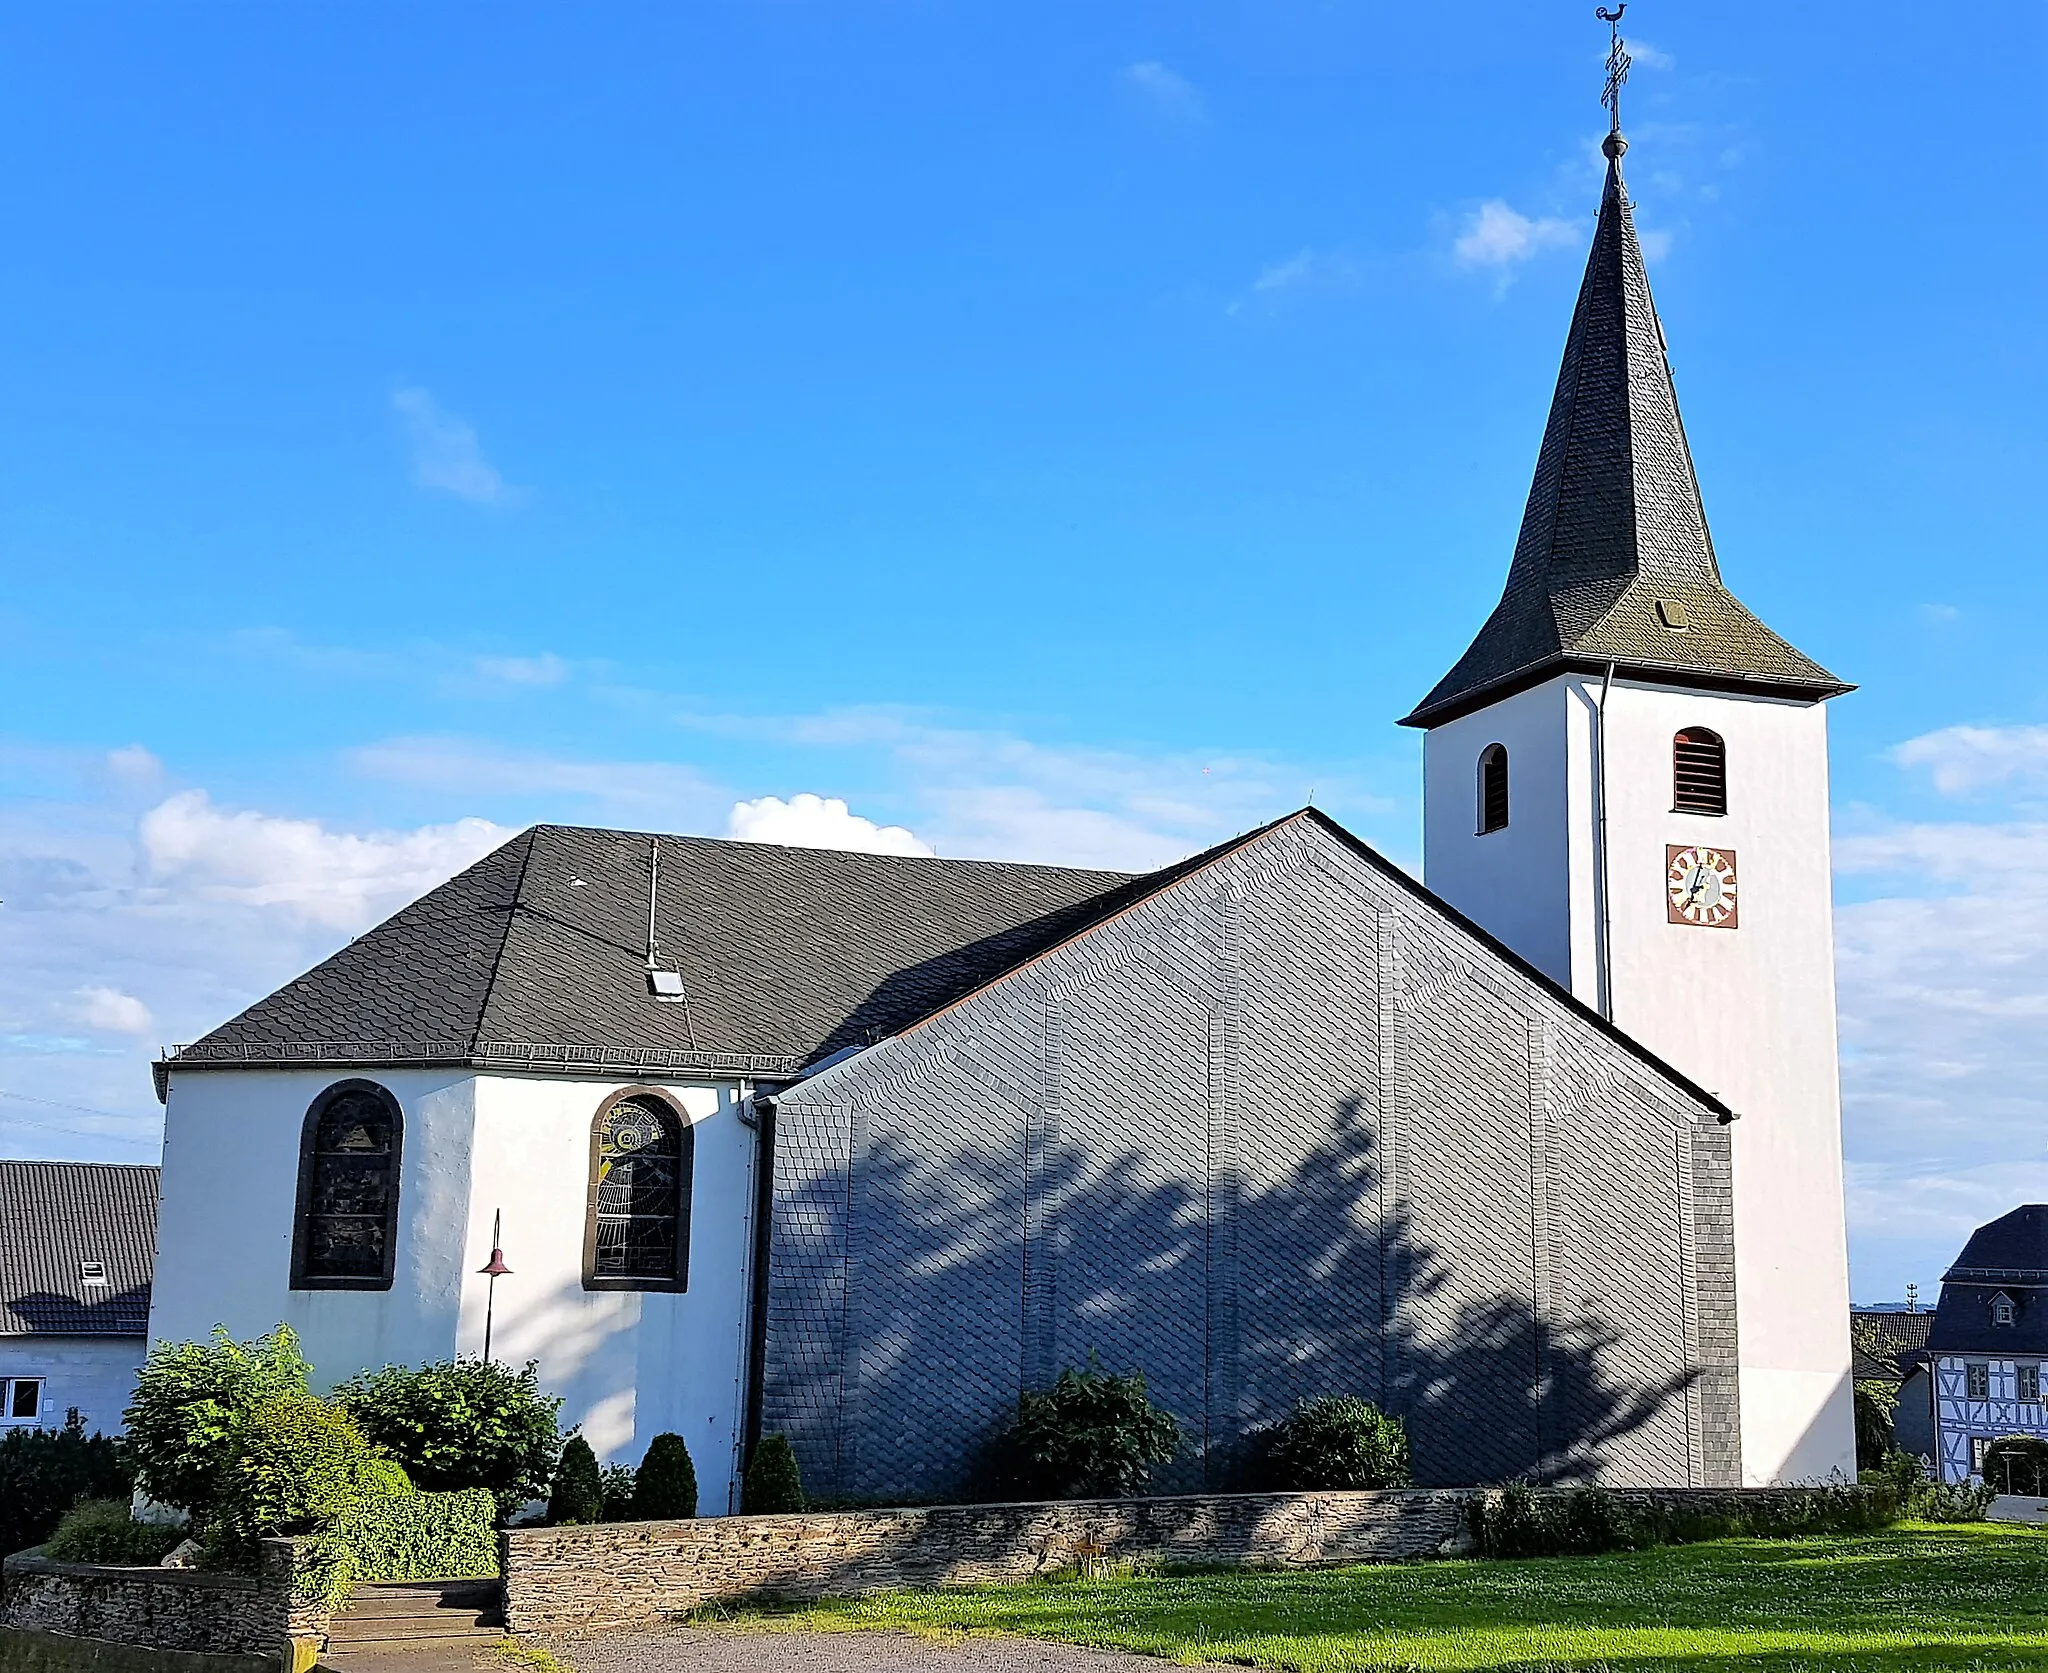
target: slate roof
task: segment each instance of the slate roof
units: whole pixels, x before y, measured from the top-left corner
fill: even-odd
[[[153,1166],[33,1161],[0,1161],[0,1337],[36,1334],[141,1336],[146,1335],[155,1245],[159,1170]],[[84,1284],[81,1262],[101,1261],[107,1279],[103,1285]]]
[[[175,1056],[175,1066],[448,1062],[715,1071],[775,1078],[840,1049],[890,1033],[1119,904],[1120,892],[1147,882],[1118,872],[818,850],[562,826],[535,826]],[[645,973],[649,854],[660,841],[659,936],[664,966],[681,970],[687,1003],[666,1005],[648,996]]]
[[[1854,1373],[1856,1380],[1877,1379],[1901,1382],[1909,1364],[1923,1357],[1935,1315],[1932,1310],[1907,1312],[1885,1309],[1851,1309]],[[1866,1349],[1866,1339],[1873,1344]]]
[[[1619,162],[1627,142],[1611,134],[1606,189],[1504,595],[1469,648],[1402,724],[1431,727],[1570,668],[1597,672],[1611,662],[1634,677],[1826,697],[1853,689],[1768,629],[1727,590],[1719,573]],[[1682,612],[1683,631],[1668,626],[1659,601]]]
[[[2048,1205],[2024,1205],[1976,1229],[1945,1276],[1928,1347],[1932,1352],[2048,1353]],[[1992,1324],[1992,1301],[2002,1293],[2016,1305],[2016,1326],[2002,1327]]]

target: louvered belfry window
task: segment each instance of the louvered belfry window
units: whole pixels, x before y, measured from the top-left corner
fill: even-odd
[[[682,1289],[686,1281],[694,1145],[692,1129],[658,1096],[642,1095],[619,1099],[600,1112],[595,1129],[586,1283],[594,1287]]]
[[[1479,834],[1486,834],[1505,828],[1509,822],[1508,752],[1504,745],[1496,743],[1488,746],[1480,755],[1478,794]]]
[[[1711,815],[1726,815],[1727,809],[1726,745],[1720,735],[1706,728],[1694,727],[1676,733],[1674,740],[1674,811]]]
[[[299,1209],[294,1239],[292,1284],[295,1288],[390,1288],[393,1271],[403,1122],[398,1104],[389,1092],[372,1082],[343,1082],[326,1090],[309,1109],[302,1137]]]

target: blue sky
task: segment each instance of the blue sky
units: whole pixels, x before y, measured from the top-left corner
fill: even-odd
[[[1145,866],[1314,798],[1404,863],[1418,857],[1418,741],[1392,724],[1466,644],[1503,578],[1597,199],[1601,27],[1586,6],[1141,5],[414,4],[14,7],[0,37],[0,899],[0,1152],[140,1158],[157,1142],[145,1067],[525,822],[550,819],[926,846],[947,853]],[[1893,3],[1755,12],[1637,0],[1628,169],[1719,552],[1732,585],[1772,625],[1862,688],[1833,706],[1852,1221],[1859,1298],[1932,1283],[1971,1223],[2048,1190],[2048,582],[2044,582],[2043,11],[2022,5],[1956,16]]]

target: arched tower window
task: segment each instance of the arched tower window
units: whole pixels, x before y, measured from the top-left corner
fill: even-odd
[[[1494,742],[1481,751],[1478,768],[1478,833],[1485,834],[1505,828],[1509,822],[1508,751],[1504,745]]]
[[[309,1106],[302,1133],[298,1200],[293,1242],[291,1286],[300,1289],[390,1289],[393,1277],[403,1128],[401,1108],[390,1092],[373,1082],[349,1079],[329,1087]]]
[[[687,1288],[689,1231],[694,1151],[694,1130],[664,1095],[649,1090],[617,1094],[601,1107],[594,1121],[585,1264],[586,1289],[682,1290]]]
[[[1673,746],[1674,774],[1674,811],[1713,815],[1727,814],[1726,744],[1719,734],[1702,727],[1691,727],[1676,733]]]

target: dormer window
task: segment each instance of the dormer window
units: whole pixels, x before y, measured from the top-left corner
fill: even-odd
[[[1478,833],[1484,835],[1505,828],[1509,822],[1508,751],[1502,743],[1492,743],[1481,752],[1478,768]]]
[[[2016,1305],[2010,1296],[2000,1292],[1991,1299],[1991,1321],[1994,1328],[2009,1329],[2016,1326]]]

